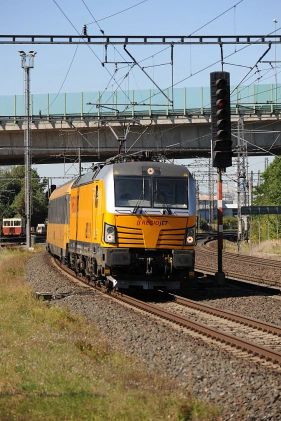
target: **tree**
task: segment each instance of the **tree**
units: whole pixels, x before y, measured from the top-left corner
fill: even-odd
[[[24,216],[25,214],[25,166],[18,166],[2,171],[0,181],[0,216],[1,220],[6,217],[13,217],[17,215]],[[31,169],[31,200],[32,204],[31,217],[31,225],[36,227],[38,223],[43,223],[47,217],[47,212],[48,202],[44,192],[47,186],[47,179],[41,180],[36,170]]]
[[[253,205],[258,206],[281,206],[281,159],[277,156],[273,161],[261,175],[262,183],[258,186],[254,187],[253,192],[254,198]],[[280,226],[281,220],[280,216],[272,215],[264,215],[260,216],[253,216],[251,222],[253,237],[254,240],[259,235],[262,240],[273,239],[277,238],[277,226]]]
[[[281,159],[278,157],[276,157],[266,170],[261,174],[262,182],[259,186],[254,187],[253,192],[254,198],[253,205],[260,206],[268,206],[272,205],[281,206],[281,190],[280,186],[281,180]]]

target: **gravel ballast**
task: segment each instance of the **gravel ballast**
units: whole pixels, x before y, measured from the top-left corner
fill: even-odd
[[[234,353],[221,350],[217,346],[191,335],[180,329],[176,329],[153,318],[134,311],[97,293],[86,295],[83,287],[75,284],[50,263],[50,258],[46,251],[36,255],[27,262],[25,276],[27,281],[35,292],[49,292],[56,296],[67,294],[64,298],[52,300],[52,304],[63,307],[67,307],[73,312],[84,315],[86,319],[96,324],[113,347],[122,348],[126,354],[140,358],[145,363],[148,370],[162,373],[177,380],[181,385],[194,393],[196,397],[217,405],[223,408],[223,420],[252,421],[268,420],[281,421],[281,374],[271,368],[249,360],[237,357]],[[280,312],[281,302],[278,297],[260,296],[252,296],[224,298],[206,301],[211,305],[233,311],[281,325],[281,319]]]

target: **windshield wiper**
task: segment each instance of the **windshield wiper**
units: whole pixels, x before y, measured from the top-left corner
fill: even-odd
[[[164,194],[158,191],[156,191],[156,194],[159,198],[161,202],[164,206],[166,209],[168,213],[168,214],[172,214],[171,210],[167,203],[166,202]]]
[[[134,215],[140,207],[139,205],[140,205],[141,200],[143,200],[144,196],[144,191],[142,191],[133,210]]]

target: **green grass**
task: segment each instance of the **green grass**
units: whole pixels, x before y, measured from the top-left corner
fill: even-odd
[[[0,342],[0,421],[56,421],[83,421],[154,421],[221,420],[219,409],[194,399],[187,390],[182,390],[171,381],[147,372],[139,360],[125,356],[123,351],[113,351],[107,341],[93,324],[65,309],[57,308],[37,299],[24,279],[24,267],[27,260],[35,254],[25,250],[0,251]],[[35,253],[42,251],[42,246],[35,246]]]
[[[265,241],[259,242],[241,241],[239,247],[239,252],[242,254],[249,254],[253,255],[257,257],[272,258],[272,259],[281,260],[281,240],[269,240]],[[238,251],[237,243],[234,243],[227,240],[224,240],[223,246],[226,251],[234,252]]]

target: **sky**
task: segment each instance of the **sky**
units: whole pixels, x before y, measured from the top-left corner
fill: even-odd
[[[281,13],[280,0],[229,0],[224,2],[207,0],[124,0],[115,1],[79,0],[10,0],[1,2],[1,35],[81,35],[86,23],[88,35],[139,35],[143,36],[224,35],[265,35],[281,33]],[[221,51],[218,45],[174,46],[174,63],[172,76],[171,49],[168,45],[143,45],[126,47],[145,70],[149,77],[137,66],[132,66],[128,63],[130,59],[124,50],[123,45],[109,45],[106,58],[104,46],[89,46],[81,40],[80,45],[1,45],[0,88],[0,95],[24,94],[24,75],[18,50],[35,50],[37,54],[30,75],[30,90],[32,94],[49,93],[91,92],[117,89],[118,84],[124,89],[147,89],[155,87],[154,82],[163,90],[172,84],[176,87],[188,87],[209,86],[210,72],[221,70]],[[245,84],[260,83],[276,83],[280,77],[281,63],[261,63],[256,67],[257,62],[267,49],[267,45],[230,45],[223,47],[224,61],[224,70],[230,73],[231,85],[235,86],[243,80]],[[51,171],[54,177],[72,176],[77,174],[78,169],[73,166],[53,165]],[[249,171],[264,171],[265,162],[263,157],[249,158]],[[272,62],[280,60],[281,45],[272,47],[264,59]],[[50,176],[50,166],[42,165],[36,167],[40,176]]]

